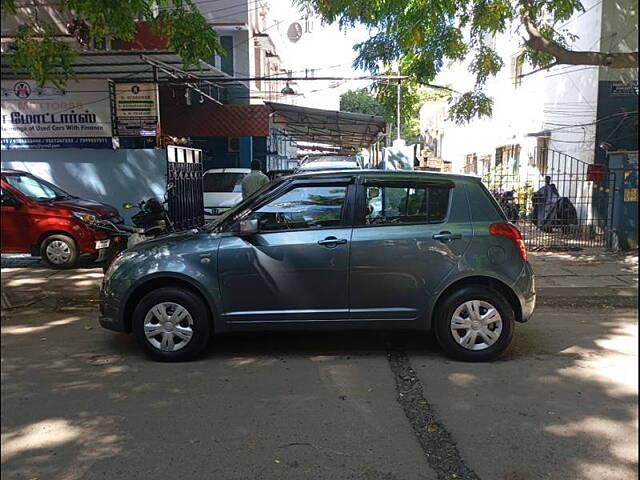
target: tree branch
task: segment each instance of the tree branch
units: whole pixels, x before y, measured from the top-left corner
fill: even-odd
[[[620,53],[616,53],[612,52],[608,53],[592,51],[575,51],[569,50],[547,39],[543,36],[535,25],[531,18],[527,16],[523,16],[522,20],[529,37],[525,43],[532,49],[546,53],[552,56],[556,59],[555,64],[604,66],[612,68],[638,68],[639,64],[639,57],[638,52]]]

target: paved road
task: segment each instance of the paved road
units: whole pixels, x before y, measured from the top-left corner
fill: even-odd
[[[413,479],[478,478],[488,480],[579,479],[633,479],[637,462],[637,311],[626,309],[540,308],[531,323],[518,326],[513,347],[504,359],[490,364],[466,364],[445,359],[429,335],[384,334],[243,335],[220,337],[201,361],[179,364],[157,364],[142,357],[132,339],[97,328],[94,297],[101,273],[91,269],[55,273],[41,268],[3,269],[3,285],[12,287],[14,300],[25,305],[2,313],[2,478],[33,479],[171,478],[208,479]],[[18,292],[31,291],[31,300]]]

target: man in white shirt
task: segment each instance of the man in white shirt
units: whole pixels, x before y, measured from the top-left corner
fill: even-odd
[[[243,200],[249,197],[263,186],[270,182],[269,178],[261,172],[261,164],[259,160],[253,160],[251,163],[251,172],[245,177],[241,183]]]

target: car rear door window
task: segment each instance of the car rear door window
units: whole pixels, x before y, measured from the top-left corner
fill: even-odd
[[[347,185],[335,185],[333,186],[303,186],[294,188],[256,210],[252,215],[258,219],[261,232],[274,231],[338,227],[342,225],[342,221],[347,189]]]
[[[447,214],[449,202],[450,187],[425,185],[395,185],[391,186],[378,185],[366,187],[366,208],[364,220],[365,225],[413,224],[418,223],[436,223],[444,221]]]

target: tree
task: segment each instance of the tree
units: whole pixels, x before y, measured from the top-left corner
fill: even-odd
[[[382,81],[374,84],[370,91],[366,89],[350,90],[340,96],[340,110],[351,112],[382,116],[390,126],[392,131],[396,129],[397,121],[397,83],[393,81]],[[406,80],[401,82],[401,97],[400,108],[401,124],[400,129],[402,138],[408,141],[414,141],[419,135],[419,109],[424,101],[449,97],[449,91],[445,89],[439,90],[432,90],[410,81]]]
[[[8,47],[9,62],[15,72],[24,72],[40,84],[50,81],[58,86],[66,84],[69,79],[74,77],[72,62],[77,54],[77,46],[88,47],[101,47],[107,38],[129,41],[134,38],[137,22],[149,22],[158,34],[166,37],[167,47],[180,55],[186,67],[197,64],[199,60],[209,61],[215,53],[225,53],[215,31],[209,27],[206,19],[198,10],[191,0],[57,0],[56,11],[70,22],[66,26],[69,33],[74,36],[78,46],[58,39],[60,31],[58,27],[34,14],[30,23],[18,26],[14,39]],[[1,0],[2,16],[16,14],[18,8],[37,8],[27,4],[17,6],[15,0]]]
[[[613,68],[638,68],[638,52],[621,53],[571,50],[568,43],[576,37],[561,26],[575,14],[585,11],[579,0],[389,0],[382,1],[362,0],[297,0],[308,8],[312,8],[327,22],[339,22],[342,27],[364,24],[373,32],[371,38],[355,46],[357,57],[353,66],[378,73],[398,61],[401,73],[420,83],[431,82],[446,62],[469,60],[469,71],[475,75],[475,85],[472,91],[460,93],[455,97],[451,110],[452,117],[460,123],[475,117],[491,116],[492,101],[483,91],[488,78],[495,75],[505,66],[505,62],[486,40],[497,34],[510,33],[514,24],[519,25],[520,43],[523,51],[517,61],[527,60],[534,68],[542,69],[561,64],[580,65],[595,65]],[[635,15],[629,21],[637,22]]]
[[[359,113],[378,116],[384,116],[385,112],[381,104],[366,88],[361,88],[363,89],[351,90],[344,93],[340,96],[340,110],[348,112]]]

